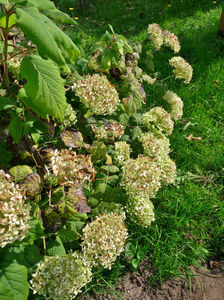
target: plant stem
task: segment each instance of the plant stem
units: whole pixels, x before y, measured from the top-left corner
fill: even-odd
[[[19,50],[21,54],[22,52],[26,57],[28,55],[24,50],[17,46],[13,44],[7,44],[7,46],[10,46],[15,48]],[[29,49],[29,51],[31,50],[33,49]],[[27,51],[27,50],[26,49],[26,51]]]
[[[7,97],[10,93],[10,85],[8,73],[8,67],[7,63],[8,55],[8,37],[9,31],[8,27],[9,23],[9,18],[10,14],[8,10],[7,9],[6,5],[4,5],[4,8],[6,16],[6,25],[4,39],[3,38],[4,44],[4,60],[5,62],[3,64],[4,70],[4,74],[6,82]]]

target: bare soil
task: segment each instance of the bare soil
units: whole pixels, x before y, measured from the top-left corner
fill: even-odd
[[[148,300],[224,300],[224,261],[210,261],[205,265],[200,268],[195,267],[191,267],[191,271],[193,275],[191,282],[191,288],[188,281],[180,278],[171,279],[164,282],[161,289],[156,286],[149,286],[149,279],[152,274],[152,269],[146,261],[142,262],[139,272],[134,272],[127,275],[119,280],[118,285],[115,291],[109,291],[105,294],[91,295],[84,295],[81,300]]]

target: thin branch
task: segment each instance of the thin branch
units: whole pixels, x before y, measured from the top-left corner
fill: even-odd
[[[7,59],[8,60],[9,60],[18,55],[22,53],[20,52],[18,52],[14,54]],[[25,50],[24,51],[24,52],[28,52],[32,50],[32,48]],[[0,62],[4,63],[6,60],[1,60]]]
[[[19,47],[15,45],[11,44],[7,44],[7,45],[15,48],[22,52],[26,57],[27,55],[27,53]]]
[[[0,30],[1,36],[3,41],[5,41],[5,39],[4,35],[2,31],[2,28],[0,26]]]

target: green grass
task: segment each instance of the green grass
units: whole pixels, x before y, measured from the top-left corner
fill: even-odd
[[[123,254],[113,267],[109,275],[105,271],[97,270],[93,281],[87,286],[87,290],[99,292],[105,284],[112,288],[119,276],[131,270],[147,254],[154,268],[154,273],[151,279],[152,283],[159,283],[170,277],[189,274],[189,265],[198,264],[212,256],[216,256],[220,258],[223,254],[224,240],[224,210],[223,191],[224,169],[224,86],[223,82],[224,74],[224,40],[217,39],[217,32],[221,10],[222,1],[217,1],[216,5],[211,1],[180,0],[160,1],[138,0],[120,1],[96,0],[91,2],[89,9],[82,11],[76,9],[72,12],[74,16],[79,17],[79,24],[83,31],[81,38],[86,39],[86,52],[89,44],[88,36],[96,40],[108,29],[107,24],[111,24],[116,33],[123,34],[132,41],[140,40],[145,36],[147,25],[154,22],[178,35],[182,48],[180,53],[193,67],[194,73],[192,82],[188,85],[175,81],[169,81],[169,88],[179,95],[184,102],[184,114],[182,120],[176,123],[174,132],[170,138],[173,151],[171,155],[177,164],[178,172],[177,180],[175,185],[162,188],[153,200],[156,210],[156,220],[148,230],[130,223],[128,227],[130,235],[128,241],[132,250],[131,259]],[[164,75],[167,71],[167,66],[163,62],[170,56],[162,52],[156,59],[158,68],[162,70]],[[186,138],[191,134],[196,137],[202,137],[201,141],[193,141]],[[150,94],[150,103],[157,103],[158,99]]]

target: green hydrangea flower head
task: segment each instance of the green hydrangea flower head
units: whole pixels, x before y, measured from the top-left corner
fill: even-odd
[[[119,142],[115,142],[115,146],[114,159],[117,164],[121,166],[127,161],[130,159],[130,155],[131,151],[130,145],[128,144],[124,141],[117,141]]]
[[[184,83],[187,84],[191,81],[193,73],[193,70],[190,64],[185,61],[182,57],[178,56],[176,57],[174,57],[169,60],[169,64],[174,68],[173,72],[174,74],[176,79],[184,79]]]
[[[150,226],[153,221],[155,220],[154,209],[153,203],[148,199],[150,198],[142,197],[136,194],[137,195],[129,197],[126,207],[127,212],[133,222],[137,222],[137,223],[142,225],[142,226],[146,227]]]
[[[173,92],[168,90],[163,97],[163,99],[167,101],[169,103],[171,111],[170,115],[172,119],[176,121],[180,119],[182,117],[183,113],[183,102],[180,97],[179,97]]]
[[[158,131],[153,131],[155,132],[147,132],[142,134],[139,139],[143,146],[145,155],[153,158],[156,157],[166,155],[168,155],[170,151],[170,147],[169,149],[170,144],[169,140],[165,135]]]
[[[121,184],[125,189],[127,194],[132,197],[133,196],[140,195],[138,196],[146,199],[154,197],[159,189],[161,185],[160,181],[161,171],[157,164],[152,158],[143,155],[139,155],[136,159],[130,159],[124,163],[122,170],[122,177]]]
[[[116,259],[124,249],[125,242],[128,234],[124,221],[125,214],[121,215],[116,214],[114,211],[110,213],[106,213],[95,218],[95,220],[86,225],[83,231],[83,241],[81,244],[82,249],[85,256],[92,266],[101,265],[105,268],[111,269],[112,265]]]
[[[153,128],[156,128],[157,129],[166,135],[170,135],[172,133],[174,125],[174,123],[171,118],[170,114],[167,112],[161,107],[156,107],[143,114],[143,124],[145,124],[148,128],[149,130],[153,130]]]
[[[71,252],[64,256],[46,256],[43,263],[38,264],[37,270],[35,272],[32,276],[31,284],[31,288],[34,294],[38,294],[43,296],[47,299],[61,300],[74,299],[75,297],[88,282],[91,281],[92,271],[91,273],[91,268],[81,253],[75,252],[73,253]]]
[[[166,184],[172,184],[174,181],[176,174],[176,165],[174,161],[168,156],[170,155],[164,155],[156,158],[155,162],[156,162],[161,172],[161,181]]]

